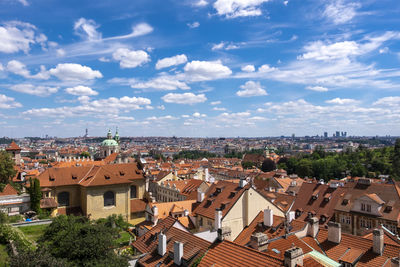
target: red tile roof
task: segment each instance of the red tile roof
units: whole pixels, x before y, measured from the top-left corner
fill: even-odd
[[[6,196],[13,195],[17,195],[18,193],[14,187],[13,187],[9,184],[8,184],[4,187],[3,191],[0,192],[0,196]]]
[[[142,200],[138,199],[132,199],[131,202],[131,213],[144,212],[146,207],[146,205],[147,203]]]
[[[10,145],[6,148],[6,151],[20,150],[18,151],[22,150],[21,149],[13,140]]]

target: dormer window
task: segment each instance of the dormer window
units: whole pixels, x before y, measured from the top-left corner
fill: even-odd
[[[122,171],[118,172],[120,173],[120,176],[124,176],[125,174],[126,173]]]
[[[361,211],[371,212],[371,205],[369,204],[361,203]]]
[[[110,179],[110,176],[108,175],[104,175],[105,179],[108,180]]]
[[[53,176],[49,176],[49,181],[55,181],[55,177]]]
[[[75,179],[73,180],[77,179],[77,175],[73,174],[72,175],[72,179]]]

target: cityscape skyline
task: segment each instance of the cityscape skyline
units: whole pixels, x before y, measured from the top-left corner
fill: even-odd
[[[272,136],[302,136],[346,131],[353,136],[400,136],[400,19],[397,15],[400,9],[395,0],[379,1],[269,1],[207,0],[164,1],[162,6],[155,1],[120,1],[109,3],[96,3],[89,1],[58,1],[8,0],[0,2],[0,135],[14,138],[45,135],[63,137],[75,136],[88,126],[92,136],[103,136],[108,128],[119,126],[121,136],[239,137]]]

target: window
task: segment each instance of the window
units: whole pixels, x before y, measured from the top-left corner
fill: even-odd
[[[69,200],[70,196],[69,192],[62,192],[58,194],[58,206],[69,206]]]
[[[114,192],[110,191],[108,191],[104,193],[104,206],[114,206],[115,204],[115,196]]]
[[[135,185],[132,185],[130,188],[131,192],[130,190],[130,198],[137,198],[137,189]]]
[[[366,210],[366,206],[363,202],[361,205],[361,210],[364,211]]]
[[[364,211],[371,212],[371,205],[370,204],[366,204],[362,203],[361,206],[361,211]]]
[[[199,226],[202,226],[203,224],[203,219],[204,218],[200,217],[199,224]]]
[[[371,220],[361,219],[360,222],[360,226],[364,228],[372,228],[372,224]]]
[[[369,204],[365,205],[367,206],[367,212],[371,212],[371,205]]]

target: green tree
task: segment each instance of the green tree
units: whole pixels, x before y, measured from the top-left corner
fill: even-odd
[[[83,217],[67,216],[61,216],[56,217],[39,240],[41,247],[49,249],[53,257],[64,259],[73,264],[79,266],[128,266],[128,262],[126,258],[116,255],[113,250],[115,246],[115,239],[113,238],[116,234],[118,230],[104,226],[103,224],[95,224]]]
[[[80,155],[81,158],[90,158],[91,156],[89,152],[85,151],[83,151]]]
[[[63,259],[58,259],[52,256],[48,250],[41,248],[43,249],[31,250],[24,250],[20,251],[17,255],[11,257],[10,267],[64,267],[73,266]]]
[[[247,161],[243,161],[242,163],[242,167],[245,169],[249,169],[254,167],[254,163]]]
[[[400,139],[397,139],[395,143],[393,155],[392,168],[393,175],[395,179],[400,179]]]
[[[0,191],[2,191],[5,186],[14,175],[15,177],[16,171],[14,168],[14,162],[10,156],[6,151],[0,151]]]
[[[261,169],[263,172],[267,172],[272,171],[276,169],[276,163],[272,160],[268,158],[267,159],[263,161]]]
[[[40,186],[40,182],[39,180],[35,178],[34,180],[30,179],[30,187],[28,191],[29,191],[31,205],[31,209],[36,212],[39,213],[40,211],[40,201],[42,197],[42,194]]]
[[[302,159],[301,159],[296,167],[296,173],[301,177],[311,177],[313,176],[312,167],[312,161],[309,159],[304,158]]]

